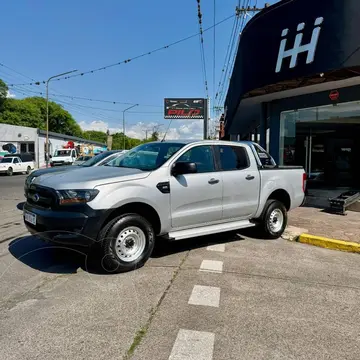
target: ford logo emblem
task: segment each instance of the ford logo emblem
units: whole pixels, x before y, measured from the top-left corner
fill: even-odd
[[[40,198],[41,197],[37,194],[35,194],[32,196],[32,199],[34,202],[38,202]]]

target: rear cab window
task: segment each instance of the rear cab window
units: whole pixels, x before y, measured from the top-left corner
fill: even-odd
[[[276,165],[270,154],[263,149],[258,144],[254,143],[253,146],[260,160],[262,166],[276,166]]]

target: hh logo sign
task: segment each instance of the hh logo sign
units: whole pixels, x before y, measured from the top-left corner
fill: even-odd
[[[282,39],[279,50],[275,72],[278,73],[281,71],[282,65],[285,58],[291,57],[290,68],[295,68],[297,64],[298,56],[301,53],[307,53],[306,64],[310,64],[314,61],[315,55],[316,50],[321,30],[321,25],[323,24],[324,18],[320,17],[315,20],[314,27],[312,34],[311,41],[307,44],[302,44],[303,36],[303,31],[305,27],[305,23],[300,23],[297,27],[297,31],[300,32],[296,35],[295,42],[293,48],[286,50],[287,40],[287,36],[289,33],[289,29],[284,29],[282,32]]]

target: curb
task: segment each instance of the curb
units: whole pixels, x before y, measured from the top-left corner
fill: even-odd
[[[304,233],[299,235],[295,241],[302,243],[329,249],[348,252],[360,253],[360,244],[348,241],[339,240],[322,237]]]

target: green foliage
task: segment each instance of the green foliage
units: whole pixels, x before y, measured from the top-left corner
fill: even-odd
[[[41,111],[36,105],[29,103],[24,100],[6,99],[3,104],[1,108],[0,115],[0,123],[4,123],[13,125],[34,127],[38,128],[42,128],[42,116]]]
[[[7,97],[8,90],[8,86],[0,79],[0,106],[1,108],[3,104]]]
[[[117,149],[123,149],[124,147],[124,137],[123,133],[116,133],[112,135],[113,137],[113,142],[112,149],[116,150]],[[143,142],[139,139],[130,138],[126,136],[125,137],[125,149],[130,149],[142,143]]]
[[[154,131],[151,135],[149,139],[149,141],[158,141],[159,139],[159,133],[156,131]]]
[[[83,134],[83,138],[86,139],[93,141],[101,142],[102,143],[106,143],[107,141],[107,134],[101,131],[96,131],[90,130],[88,131],[84,131]]]
[[[5,99],[0,110],[0,123],[39,128],[45,131],[46,127],[46,99],[39,97],[29,97],[31,98],[19,99]],[[63,109],[60,105],[50,101],[49,104],[49,131],[59,133],[82,137],[82,131],[80,127],[76,122],[70,113]]]

